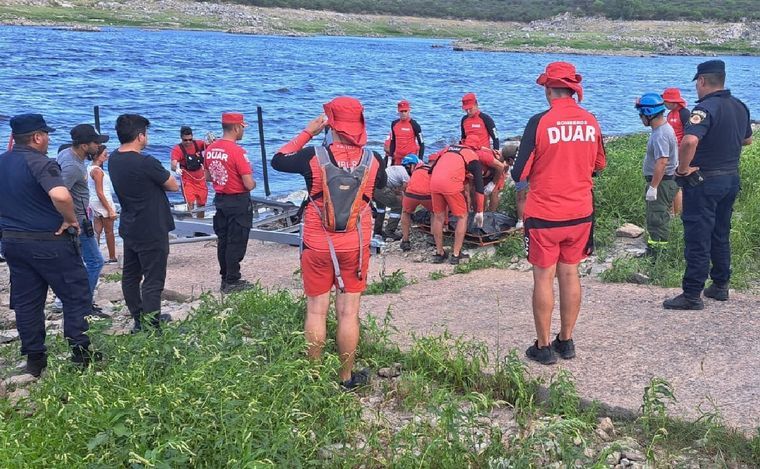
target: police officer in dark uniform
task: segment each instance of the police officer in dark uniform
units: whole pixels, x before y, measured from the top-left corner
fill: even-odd
[[[89,325],[84,317],[92,312],[89,286],[78,243],[79,226],[74,210],[73,200],[63,181],[60,168],[55,160],[46,157],[49,143],[49,133],[54,131],[40,114],[22,114],[12,118],[10,122],[16,147],[0,156],[0,228],[2,232],[2,249],[10,270],[11,291],[10,306],[15,312],[17,327],[21,341],[21,353],[27,356],[26,372],[38,377],[47,364],[45,341],[46,334],[44,307],[49,286],[63,302],[64,335],[72,348],[72,362],[84,365],[102,358],[99,352],[90,352],[90,340],[86,334]]]
[[[728,286],[730,278],[730,231],[733,206],[740,189],[739,162],[742,146],[751,144],[752,134],[749,110],[745,104],[731,95],[730,90],[724,88],[725,80],[725,63],[720,60],[710,60],[699,65],[694,79],[699,99],[690,116],[679,151],[679,165],[675,172],[678,181],[683,188],[683,210],[682,217],[684,229],[686,270],[682,282],[683,293],[674,298],[665,301],[663,305],[666,309],[701,310],[704,306],[701,296],[708,274],[713,283],[703,291],[705,296],[721,301],[728,301],[729,293]]]

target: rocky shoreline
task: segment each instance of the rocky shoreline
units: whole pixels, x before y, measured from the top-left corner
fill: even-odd
[[[61,27],[77,31],[98,31],[105,26],[129,26],[163,29],[206,29],[238,34],[302,36],[311,35],[380,37],[423,37],[451,39],[454,50],[609,55],[760,55],[760,22],[717,23],[712,22],[662,21],[627,21],[577,17],[567,14],[528,23],[472,21],[374,15],[346,14],[333,12],[256,7],[236,4],[197,2],[186,0],[83,0],[73,4],[63,0],[0,0],[0,25]]]

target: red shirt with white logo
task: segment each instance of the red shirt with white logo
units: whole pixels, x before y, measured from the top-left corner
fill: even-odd
[[[498,135],[494,121],[488,114],[478,111],[472,116],[464,116],[461,121],[461,140],[464,141],[467,136],[476,135],[480,139],[477,146],[482,147],[500,149]]]
[[[410,154],[418,155],[421,160],[424,153],[424,144],[422,138],[421,129],[418,123],[413,119],[404,120],[398,119],[392,122],[391,129],[389,147],[389,151],[393,158],[392,165],[399,165],[404,157]]]
[[[184,182],[186,179],[203,181],[205,186],[205,169],[202,167],[194,171],[190,171],[186,169],[185,153],[189,155],[194,155],[196,150],[202,154],[206,147],[206,143],[202,140],[195,140],[195,145],[190,144],[189,148],[185,146],[185,151],[184,153],[181,146],[184,146],[184,142],[176,145],[172,148],[170,159],[178,163],[179,167],[183,169],[182,178]]]
[[[221,194],[237,194],[250,192],[243,186],[242,175],[251,175],[253,171],[247,157],[246,151],[234,142],[223,139],[218,139],[206,147],[205,160],[205,165],[211,177],[213,187],[215,192]]]
[[[524,132],[515,164],[512,170],[512,176],[515,181],[528,180],[530,184],[524,217],[555,221],[574,220],[590,216],[593,212],[592,191],[593,187],[592,174],[606,167],[606,158],[601,131],[596,118],[582,107],[571,97],[553,99],[550,109],[531,118]]]

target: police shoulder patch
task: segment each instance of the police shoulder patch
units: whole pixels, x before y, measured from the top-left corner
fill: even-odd
[[[706,119],[707,115],[706,111],[696,109],[691,112],[689,122],[694,125],[697,125],[701,123]]]

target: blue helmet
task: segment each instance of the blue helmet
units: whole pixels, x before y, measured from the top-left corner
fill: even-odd
[[[402,159],[401,164],[402,165],[406,166],[407,165],[415,165],[419,163],[419,159],[416,155],[412,154],[408,155]]]
[[[650,117],[654,116],[666,110],[663,98],[657,93],[646,93],[637,99],[635,106],[639,113],[645,116]]]

